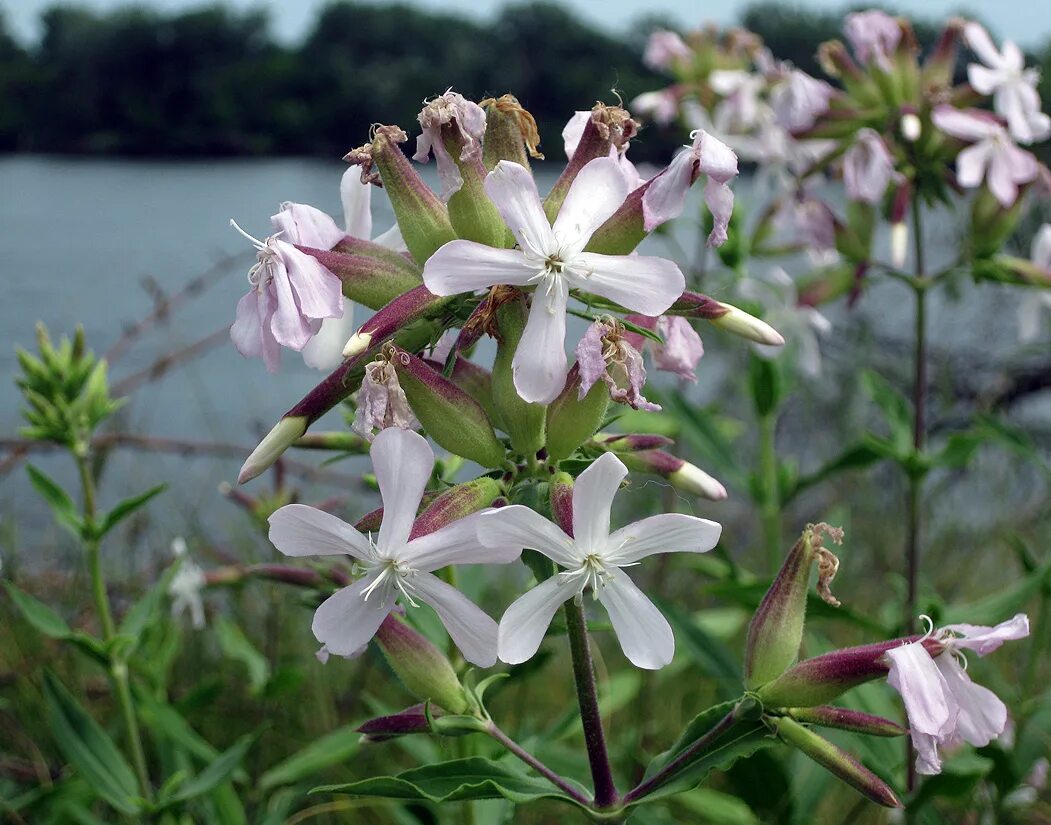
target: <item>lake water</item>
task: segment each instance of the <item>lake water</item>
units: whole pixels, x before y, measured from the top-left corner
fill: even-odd
[[[0,438],[13,436],[20,424],[20,397],[11,382],[18,370],[13,347],[35,348],[34,324],[42,319],[55,336],[83,323],[90,346],[101,354],[116,342],[122,330],[148,313],[154,304],[141,282],[147,277],[168,294],[233,253],[242,256],[217,270],[209,288],[113,361],[111,375],[117,380],[133,375],[160,358],[229,325],[252,258],[248,244],[228,226],[231,217],[260,238],[269,232],[268,217],[284,199],[309,203],[338,216],[338,185],[343,163],[296,159],[176,163],[12,157],[0,161],[0,279],[2,283],[0,367]],[[322,376],[288,352],[279,376],[269,376],[259,360],[245,360],[226,342],[141,388],[121,415],[120,431],[249,446]],[[199,542],[221,546],[246,525],[234,508],[215,493],[219,481],[233,481],[241,458],[190,458],[118,451],[106,473],[103,502],[167,479],[173,486],[152,509],[149,534],[137,537],[144,558],[162,558],[173,535],[189,531]],[[872,292],[855,315],[833,312],[838,332],[824,344],[832,356],[826,378],[806,390],[807,406],[786,427],[786,438],[798,445],[807,444],[807,433],[837,401],[837,375],[851,372],[853,346],[891,347],[880,360],[907,367],[907,351],[893,349],[911,324],[911,298],[900,286],[885,285]],[[959,369],[995,370],[998,359],[1015,348],[1014,321],[1018,298],[990,288],[972,292],[964,304],[938,301],[931,312],[935,378]],[[63,558],[64,542],[41,505],[30,496],[21,468],[0,476],[0,516],[7,524],[2,553],[17,545],[24,562],[38,553],[47,565]],[[727,337],[713,336],[696,391],[699,401],[711,398],[741,362],[740,356],[725,357]],[[361,495],[341,479],[308,484],[306,499]],[[64,457],[45,455],[32,459],[61,479],[72,481]],[[393,223],[383,196],[374,199],[374,221],[378,231]],[[947,221],[938,238],[943,253],[955,242]],[[692,235],[679,238],[691,250],[698,246]],[[353,476],[350,464],[333,468]]]

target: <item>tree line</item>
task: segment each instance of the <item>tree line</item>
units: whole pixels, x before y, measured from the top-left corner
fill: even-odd
[[[366,140],[371,123],[396,123],[411,132],[422,101],[451,87],[474,99],[512,91],[537,118],[546,150],[553,156],[561,151],[559,132],[572,111],[598,101],[626,100],[669,81],[642,65],[646,34],[662,22],[655,18],[642,19],[623,37],[596,29],[553,2],[512,3],[489,23],[400,4],[334,2],[323,9],[303,41],[289,46],[275,41],[266,11],[239,12],[223,6],[168,13],[132,7],[103,13],[59,5],[42,13],[39,43],[20,45],[0,18],[0,151],[16,151],[143,156],[338,155]],[[748,9],[741,22],[761,35],[776,54],[816,73],[813,55],[820,41],[840,35],[842,12],[802,12],[771,1]],[[632,151],[638,159],[663,157],[683,136],[647,129]],[[1051,48],[1044,48],[1044,83],[1051,75]],[[936,27],[921,25],[921,42],[934,39]]]

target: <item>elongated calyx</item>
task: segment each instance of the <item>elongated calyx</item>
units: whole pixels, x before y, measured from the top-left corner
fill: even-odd
[[[452,713],[462,713],[469,707],[464,689],[447,657],[422,635],[392,614],[383,621],[376,635],[376,639],[387,662],[408,690],[419,699],[432,702]]]

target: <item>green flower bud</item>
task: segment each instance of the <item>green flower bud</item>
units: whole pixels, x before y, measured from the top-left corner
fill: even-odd
[[[824,705],[810,708],[800,708],[788,709],[787,714],[797,721],[807,724],[833,728],[862,734],[886,737],[895,737],[904,735],[908,732],[906,728],[891,720],[878,716],[845,708]]]
[[[416,519],[410,534],[410,540],[433,532],[451,523],[490,506],[503,492],[499,482],[485,475],[469,482],[457,485],[438,495]]]
[[[504,429],[501,419],[494,404],[492,390],[492,377],[489,371],[473,363],[465,358],[457,358],[454,365],[452,372],[449,376],[450,380],[480,404],[495,427],[499,429]],[[443,365],[430,359],[425,359],[426,363],[437,371],[444,373]]]
[[[565,472],[558,472],[551,479],[549,483],[549,494],[552,519],[567,535],[573,536],[573,495],[574,481],[572,476]]]
[[[515,297],[494,307],[498,341],[492,376],[493,401],[514,450],[523,455],[533,455],[544,446],[546,409],[545,405],[527,402],[520,397],[514,385],[512,366],[512,361],[526,323],[526,308],[518,293],[504,293]]]
[[[259,475],[272,465],[294,442],[304,435],[309,424],[304,416],[286,416],[280,420],[264,438],[246,460],[238,474],[238,483],[243,484]]]
[[[432,702],[450,713],[459,714],[465,712],[469,705],[466,693],[447,657],[433,644],[392,613],[384,620],[376,634],[376,639],[383,654],[391,668],[409,691],[420,700]]]
[[[491,171],[501,160],[509,160],[530,169],[529,156],[541,160],[545,158],[538,150],[540,139],[535,119],[512,94],[506,94],[500,97],[482,100],[480,104],[486,113],[486,129],[483,142],[483,160],[486,168]]]
[[[822,546],[822,533],[827,534],[836,543],[841,543],[842,531],[822,523],[808,526],[787,556],[780,571],[762,600],[750,623],[747,638],[744,673],[746,687],[753,688],[776,679],[796,661],[802,640],[811,567],[817,561],[820,570],[818,588],[825,600],[838,605],[827,588],[838,566],[838,559]]]
[[[586,441],[591,438],[602,425],[610,400],[609,388],[604,381],[596,381],[583,398],[579,397],[581,385],[579,366],[575,364],[569,372],[565,387],[560,395],[548,406],[546,426],[546,448],[551,459],[556,462],[566,458]]]
[[[397,252],[369,241],[347,237],[331,250],[326,250],[297,246],[299,250],[312,256],[341,280],[343,294],[348,299],[372,309],[379,309],[400,295],[421,284],[421,271],[419,266]]]

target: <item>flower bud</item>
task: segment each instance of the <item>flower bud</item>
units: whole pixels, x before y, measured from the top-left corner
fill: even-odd
[[[802,752],[867,798],[880,805],[892,808],[902,807],[900,802],[886,783],[862,765],[853,757],[835,745],[792,719],[785,717],[766,717],[765,721],[778,738]]]
[[[802,723],[844,730],[862,734],[886,737],[895,737],[904,735],[908,732],[906,728],[891,720],[879,716],[845,708],[824,705],[815,707],[788,709],[787,714],[794,719]]]
[[[769,682],[779,676],[796,661],[802,640],[811,568],[816,561],[820,567],[818,588],[828,594],[825,600],[832,599],[827,587],[838,566],[838,559],[822,546],[822,532],[826,533],[837,545],[842,539],[842,531],[821,523],[816,525],[808,525],[785,559],[784,563],[753,616],[748,629],[744,671],[745,685],[750,689]]]
[[[371,143],[352,151],[344,159],[362,166],[362,181],[374,180],[373,164],[378,168],[379,178],[387,192],[402,236],[409,251],[417,263],[421,264],[442,245],[456,238],[446,206],[420,177],[398,145],[408,139],[406,133],[396,126],[377,126]]]
[[[272,465],[282,453],[306,432],[308,421],[304,416],[286,416],[281,419],[263,439],[243,464],[238,476],[238,483],[243,484],[259,475]]]
[[[514,385],[512,362],[526,323],[526,309],[519,295],[515,295],[514,299],[505,301],[494,309],[498,341],[492,376],[492,388],[494,404],[515,451],[523,455],[534,455],[545,444],[545,423],[547,410],[544,404],[526,402],[520,397]]]
[[[902,116],[900,122],[900,130],[903,138],[908,142],[913,143],[920,139],[922,132],[922,122],[917,114],[912,111],[907,111]]]
[[[457,485],[439,494],[416,519],[409,536],[410,540],[429,534],[451,523],[488,507],[501,495],[502,489],[497,480],[483,476],[469,482]]]
[[[703,294],[686,291],[671,307],[666,314],[715,321],[729,314],[734,308],[729,305],[720,302]]]
[[[1018,197],[1010,208],[1004,208],[986,186],[979,190],[972,202],[969,237],[971,246],[970,252],[975,259],[991,258],[1002,248],[1015,229],[1021,216],[1023,197]]]
[[[504,448],[497,439],[490,421],[481,405],[456,385],[431,368],[421,358],[392,346],[392,360],[402,387],[413,411],[428,434],[444,449],[487,467],[497,467],[503,463],[505,456]]]
[[[396,738],[403,735],[431,732],[431,719],[437,719],[441,717],[440,711],[436,707],[431,708],[429,720],[424,704],[415,704],[395,714],[378,717],[368,720],[356,729],[362,735],[362,742],[378,743]]]
[[[292,446],[303,449],[349,452],[354,454],[367,455],[370,449],[370,443],[365,439],[352,433],[337,431],[333,432],[308,433],[296,440]]]
[[[399,330],[422,318],[436,317],[454,300],[455,296],[443,297],[434,295],[424,285],[419,285],[394,299],[375,314],[349,339],[343,350],[344,359],[354,357],[387,340]]]
[[[331,250],[316,249],[297,245],[297,249],[317,259],[319,263],[340,279],[344,296],[354,302],[373,309],[378,309],[403,293],[421,284],[420,267],[401,254],[373,242],[347,237]]]
[[[602,424],[610,401],[610,390],[604,382],[596,381],[584,395],[580,398],[581,380],[579,364],[574,364],[568,374],[564,389],[547,408],[546,431],[546,448],[552,461],[560,461],[571,454],[597,431]]]
[[[605,450],[610,450],[618,453],[627,452],[634,452],[657,449],[674,445],[674,440],[665,436],[654,434],[598,434],[593,441]]]
[[[634,452],[624,452],[613,450],[629,470],[662,476],[675,488],[690,495],[701,497],[714,501],[720,501],[727,498],[727,491],[719,481],[696,466],[662,450],[651,449]]]
[[[648,235],[645,226],[645,217],[643,207],[643,199],[652,179],[629,193],[622,205],[593,233],[586,247],[586,251],[602,254],[617,255],[629,255]]]
[[[729,304],[718,302],[727,311],[723,315],[712,320],[713,324],[727,331],[758,343],[773,346],[782,346],[785,342],[783,336],[765,322]]]
[[[545,159],[538,149],[540,141],[536,121],[512,94],[506,94],[500,97],[482,100],[480,104],[486,113],[486,128],[483,143],[483,160],[486,168],[491,171],[501,160],[508,160],[530,169],[529,158]]]
[[[953,77],[957,64],[959,44],[965,25],[965,21],[959,18],[951,18],[946,25],[934,47],[922,66],[923,81],[926,88],[937,87],[947,88],[953,85]]]
[[[567,472],[559,472],[552,477],[549,483],[549,492],[552,520],[569,536],[573,537],[573,496],[574,480]]]
[[[473,363],[465,358],[457,358],[454,364],[452,372],[448,377],[457,386],[469,395],[482,406],[490,420],[496,428],[503,429],[502,421],[496,409],[492,395],[492,377],[489,371]],[[444,365],[430,359],[425,359],[426,363],[433,369],[444,374]]]
[[[409,692],[422,700],[431,702],[452,713],[463,713],[468,707],[467,696],[448,659],[438,648],[392,613],[384,620],[376,634],[376,639],[387,662]]]

